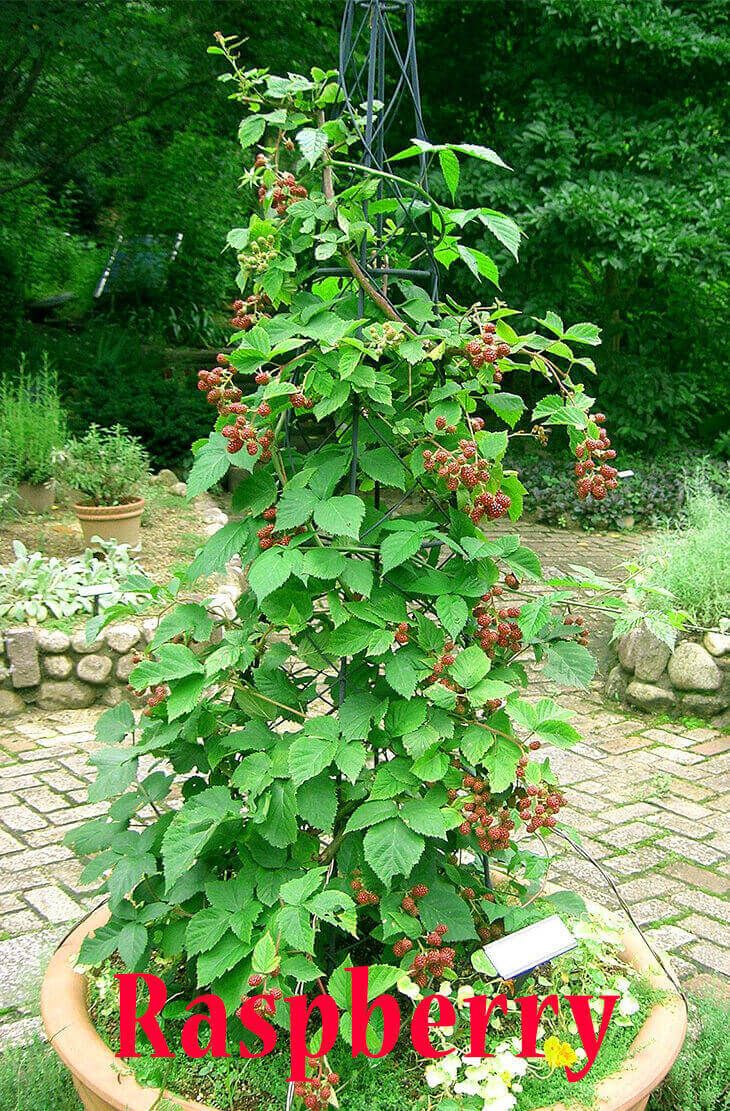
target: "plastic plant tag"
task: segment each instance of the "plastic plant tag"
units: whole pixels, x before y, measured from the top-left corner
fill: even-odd
[[[536,923],[518,930],[498,940],[485,945],[483,949],[502,979],[513,979],[569,951],[577,946],[577,942],[569,930],[558,915],[552,915]]]

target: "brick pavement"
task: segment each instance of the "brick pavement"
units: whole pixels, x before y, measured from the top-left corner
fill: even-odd
[[[585,740],[570,751],[556,750],[550,756],[570,804],[560,815],[581,836],[582,844],[612,877],[634,914],[656,944],[670,953],[677,972],[691,988],[716,987],[730,995],[730,931],[727,926],[730,888],[730,736],[708,728],[654,720],[604,704],[598,680],[590,690],[564,697]],[[100,898],[80,882],[81,865],[61,842],[67,829],[104,810],[104,804],[88,805],[85,791],[94,771],[87,761],[94,748],[93,731],[98,709],[27,715],[0,726],[0,1047],[27,1039],[38,1028],[37,1001],[44,960],[60,938]],[[524,539],[541,547],[546,569],[577,562],[610,574],[635,553],[635,543],[620,537],[587,537],[542,530]],[[596,868],[570,850],[556,849],[550,876],[612,907],[615,901]],[[537,674],[534,696],[553,693]]]

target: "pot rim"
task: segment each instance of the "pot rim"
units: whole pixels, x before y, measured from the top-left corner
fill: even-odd
[[[110,915],[106,905],[102,905],[79,923],[63,941],[52,957],[44,978],[41,993],[41,1015],[50,1044],[63,1062],[84,1087],[117,1111],[151,1111],[162,1096],[186,1111],[215,1111],[208,1105],[187,1100],[175,1093],[142,1087],[103,1041],[91,1022],[86,1003],[87,976],[73,969],[81,944],[86,936],[105,924]],[[654,958],[647,944],[637,931],[628,927],[623,930],[624,956],[657,990],[674,992],[669,998],[654,1005],[632,1044],[630,1054],[619,1070],[600,1081],[596,1087],[594,1111],[635,1111],[663,1079],[677,1057],[684,1041],[687,1028],[687,1012],[684,1000]],[[570,1111],[561,1103],[544,1106],[538,1111]],[[589,910],[603,910],[597,903],[587,902]]]
[[[127,501],[114,506],[101,506],[90,504],[78,503],[74,504],[74,511],[79,519],[92,520],[101,520],[108,519],[117,520],[139,516],[144,511],[145,499],[141,497],[133,497]]]

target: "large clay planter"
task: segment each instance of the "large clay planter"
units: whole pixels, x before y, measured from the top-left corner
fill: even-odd
[[[107,922],[108,912],[103,906],[85,919],[66,939],[53,956],[44,979],[41,996],[41,1013],[49,1041],[72,1075],[74,1084],[86,1111],[152,1111],[160,1099],[160,1090],[140,1087],[126,1067],[101,1040],[90,1020],[86,1003],[86,978],[73,970],[83,938]],[[684,1001],[675,993],[664,1002],[655,1005],[633,1043],[633,1053],[620,1071],[606,1078],[597,1085],[595,1111],[645,1111],[649,1096],[664,1078],[678,1055],[686,1035],[687,1019]],[[624,957],[638,970],[643,971],[655,988],[664,991],[673,991],[671,982],[658,967],[645,943],[635,931],[627,929],[624,933]],[[213,1111],[210,1107],[165,1092],[165,1098],[186,1111]],[[562,1103],[540,1111],[568,1111]]]
[[[136,548],[140,543],[140,525],[145,503],[144,498],[137,498],[116,506],[101,506],[78,504],[74,505],[74,510],[82,528],[85,545],[91,547],[93,537],[97,536],[104,540],[110,540]]]
[[[55,482],[51,480],[43,484],[19,483],[17,489],[18,498],[24,510],[39,513],[48,512],[54,504],[55,492]]]

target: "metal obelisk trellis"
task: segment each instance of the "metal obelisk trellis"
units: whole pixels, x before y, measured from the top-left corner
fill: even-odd
[[[346,0],[340,35],[339,72],[343,98],[342,109],[354,124],[362,145],[364,166],[380,171],[388,171],[388,139],[397,124],[409,138],[426,139],[421,104],[416,51],[415,0]],[[381,178],[378,185],[377,199],[391,198],[395,203],[399,255],[419,260],[419,265],[393,268],[389,262],[389,238],[382,211],[374,219],[375,235],[362,240],[359,265],[374,286],[387,293],[389,280],[403,278],[425,285],[434,297],[437,292],[437,273],[431,246],[430,219],[420,227],[415,214],[414,195],[406,196],[393,179]],[[351,431],[352,457],[349,478],[349,492],[355,493],[357,486],[360,403],[356,395],[353,400]],[[339,669],[339,703],[344,699],[346,690],[346,663],[343,659]],[[426,158],[422,154],[416,179],[423,186],[426,181]],[[351,277],[350,270],[330,268],[325,273]],[[361,288],[358,294],[360,315],[364,316],[365,294]],[[379,506],[381,493],[376,483],[375,504]],[[367,201],[364,206],[367,219]]]

